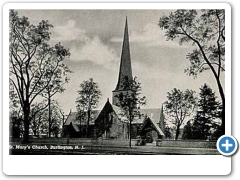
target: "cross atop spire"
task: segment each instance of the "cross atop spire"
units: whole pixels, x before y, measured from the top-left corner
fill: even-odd
[[[128,29],[128,25],[127,18],[126,16],[126,20],[124,34],[122,49],[121,59],[120,66],[118,81],[115,91],[122,90],[123,88],[124,79],[132,80],[133,79],[132,72],[131,62],[130,51],[129,40]]]

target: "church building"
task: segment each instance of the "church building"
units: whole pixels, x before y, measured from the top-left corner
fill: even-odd
[[[133,80],[131,61],[130,48],[128,30],[128,23],[126,18],[123,41],[121,57],[119,73],[118,79],[116,87],[112,92],[112,103],[108,99],[104,106],[101,110],[92,110],[91,121],[89,125],[89,137],[96,138],[103,137],[101,138],[122,139],[129,139],[129,119],[123,114],[121,109],[118,104],[118,96],[120,93],[124,93],[123,84],[123,79]],[[163,112],[161,108],[155,108],[151,109],[139,109],[140,112],[140,116],[135,116],[132,122],[131,134],[131,138],[137,138],[138,135],[144,138],[149,138],[153,140],[160,139],[164,138],[164,128],[163,117]],[[87,112],[84,119],[80,122],[77,118],[77,112],[70,112],[70,113],[64,125],[64,135],[71,137],[86,137],[85,134],[86,132]]]

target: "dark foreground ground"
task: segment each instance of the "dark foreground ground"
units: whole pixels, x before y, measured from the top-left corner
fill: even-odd
[[[74,148],[72,149],[51,149],[49,143],[48,145],[38,144],[38,146],[43,146],[47,145],[48,149],[33,149],[31,144],[29,144],[30,148],[23,150],[25,149],[20,149],[16,148],[12,149],[9,150],[10,154],[15,155],[219,155],[219,153],[216,149],[204,148],[189,148],[167,147],[158,147],[153,144],[148,144],[145,146],[133,146],[132,148],[126,147],[108,146],[98,145],[78,146],[78,149],[74,144],[68,145],[60,145],[61,147],[66,146],[71,146]],[[53,146],[57,146],[56,144]]]

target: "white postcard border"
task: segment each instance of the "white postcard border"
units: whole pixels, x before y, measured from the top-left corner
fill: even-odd
[[[3,106],[3,172],[8,175],[228,175],[231,171],[231,158],[218,155],[155,155],[151,156],[147,155],[128,155],[124,156],[102,155],[71,155],[67,156],[59,155],[48,155],[40,156],[32,155],[28,156],[22,155],[9,155],[9,109],[8,104],[9,99],[8,95],[9,89],[9,68],[8,70],[9,42],[8,36],[9,30],[9,9],[182,9],[225,9],[226,21],[226,37],[231,37],[231,8],[229,4],[225,3],[6,3],[3,8]],[[226,134],[231,135],[231,38],[226,38],[226,65],[225,82],[226,104]]]

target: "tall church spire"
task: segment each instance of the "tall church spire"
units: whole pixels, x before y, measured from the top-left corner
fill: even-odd
[[[133,79],[132,72],[131,62],[130,51],[129,40],[128,29],[128,25],[127,18],[126,16],[126,20],[124,34],[122,49],[121,59],[120,66],[118,81],[115,91],[122,90],[123,88],[123,81],[126,79],[131,80]]]

